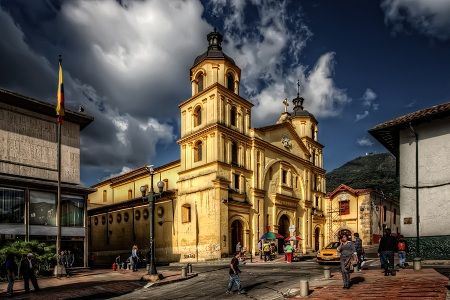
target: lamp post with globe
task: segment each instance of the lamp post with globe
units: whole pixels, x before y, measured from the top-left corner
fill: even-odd
[[[158,275],[156,268],[155,255],[154,235],[155,228],[154,230],[155,200],[155,196],[161,196],[163,192],[164,186],[164,182],[160,181],[157,184],[158,189],[159,193],[154,193],[153,183],[153,179],[154,173],[153,165],[151,165],[146,167],[150,175],[151,179],[150,190],[147,196],[146,195],[147,190],[146,186],[141,186],[140,189],[144,201],[148,199],[149,207],[150,231],[150,266],[148,270],[148,275]]]

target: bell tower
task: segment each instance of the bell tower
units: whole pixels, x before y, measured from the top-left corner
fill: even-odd
[[[191,97],[179,104],[181,119],[181,126],[179,143],[181,160],[178,184],[180,212],[183,206],[195,208],[195,213],[192,218],[184,218],[203,225],[199,227],[182,223],[180,230],[184,230],[188,236],[193,236],[192,240],[179,240],[179,245],[184,245],[183,251],[187,253],[186,257],[192,258],[193,248],[199,257],[214,259],[219,258],[223,255],[231,253],[231,245],[228,224],[228,201],[235,198],[245,201],[251,174],[251,143],[250,132],[252,103],[239,96],[239,86],[241,71],[234,61],[222,51],[223,36],[215,30],[207,35],[208,45],[207,50],[196,58],[190,70],[192,93]],[[203,245],[215,245],[213,250],[203,251]],[[194,212],[193,208],[185,211]]]

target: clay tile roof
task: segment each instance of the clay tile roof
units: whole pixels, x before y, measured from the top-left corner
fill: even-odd
[[[428,121],[450,116],[450,102],[448,102],[407,114],[386,122],[377,125],[368,132],[373,136],[394,155],[398,158],[399,130],[407,127]]]

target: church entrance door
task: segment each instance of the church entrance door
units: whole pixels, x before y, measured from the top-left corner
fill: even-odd
[[[315,251],[319,251],[320,249],[320,229],[318,226],[315,230]]]
[[[284,238],[289,237],[289,229],[290,223],[289,219],[286,215],[282,215],[279,220],[278,225],[278,233],[284,237]],[[284,239],[278,239],[278,253],[283,253]]]
[[[243,245],[243,226],[241,221],[237,220],[236,220],[232,222],[231,227],[231,246],[230,253],[235,253],[236,251],[236,246],[238,242],[240,242],[242,247]]]

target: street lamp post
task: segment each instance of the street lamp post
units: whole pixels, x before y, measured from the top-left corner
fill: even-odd
[[[150,225],[149,229],[150,235],[149,233],[150,245],[150,266],[148,270],[148,275],[157,275],[155,256],[154,235],[154,223],[155,201],[155,196],[161,196],[163,191],[164,186],[164,182],[160,181],[156,184],[160,193],[154,193],[153,182],[154,170],[152,165],[146,166],[151,178],[150,190],[147,197],[145,197],[146,191],[146,187],[141,185],[140,189],[144,202],[146,198],[147,198],[149,203],[149,213]]]

